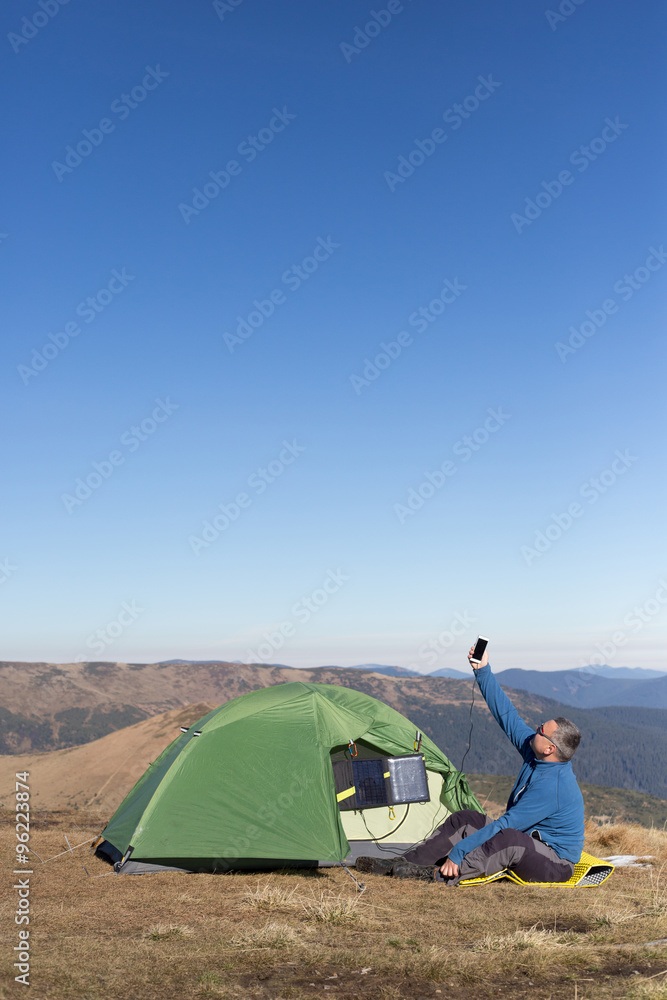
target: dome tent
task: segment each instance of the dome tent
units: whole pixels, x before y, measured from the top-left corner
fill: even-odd
[[[415,726],[399,713],[371,696],[337,685],[295,682],[254,690],[211,711],[172,742],[150,766],[123,801],[101,835],[97,853],[124,874],[169,868],[190,871],[252,870],[337,864],[363,854],[386,852],[399,855],[429,835],[454,809],[480,808],[465,779],[431,740],[423,736],[419,750],[425,765],[429,800],[392,807],[386,805],[340,811],[332,761],[352,752],[363,758],[394,757],[415,753]]]

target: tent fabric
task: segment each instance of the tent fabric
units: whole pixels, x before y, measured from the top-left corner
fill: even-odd
[[[150,766],[124,800],[101,835],[107,843],[106,857],[130,854],[134,871],[138,863],[207,871],[265,867],[294,863],[341,863],[351,851],[344,821],[353,836],[365,837],[358,811],[348,811],[349,821],[342,818],[337,804],[331,752],[344,750],[350,741],[360,741],[387,756],[414,753],[415,726],[394,709],[363,693],[335,685],[295,682],[252,691],[210,712],[172,742]],[[405,807],[397,806],[394,821],[386,807],[363,810],[363,817],[374,838],[387,838],[387,847],[423,839],[452,811],[463,808],[481,809],[465,780],[433,742],[423,736],[421,747],[431,791],[431,802],[411,805],[410,822],[397,829]]]

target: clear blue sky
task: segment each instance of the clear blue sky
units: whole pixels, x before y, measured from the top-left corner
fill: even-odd
[[[0,244],[6,291],[3,296],[4,510],[1,556],[2,660],[260,659],[302,666],[375,662],[429,669],[465,666],[464,651],[479,632],[491,637],[494,667],[568,668],[593,661],[664,669],[667,599],[664,521],[664,292],[667,275],[664,157],[664,9],[651,0],[638,12],[618,0],[545,7],[531,3],[329,0],[156,3],[8,0],[2,11],[5,177]]]

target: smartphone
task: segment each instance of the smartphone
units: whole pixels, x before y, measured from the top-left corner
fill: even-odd
[[[474,662],[480,662],[484,654],[489,641],[488,638],[482,636],[478,636],[471,659]]]

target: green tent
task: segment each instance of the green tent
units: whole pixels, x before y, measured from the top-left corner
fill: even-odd
[[[294,682],[252,691],[208,713],[169,745],[141,777],[104,829],[97,853],[124,874],[171,868],[193,871],[251,870],[352,862],[358,854],[402,853],[428,836],[454,809],[480,808],[465,779],[431,740],[422,736],[418,751],[424,761],[428,801],[345,809],[344,799],[353,792],[337,793],[333,765],[336,760],[392,758],[415,753],[417,730],[404,716],[371,696],[336,685]]]

